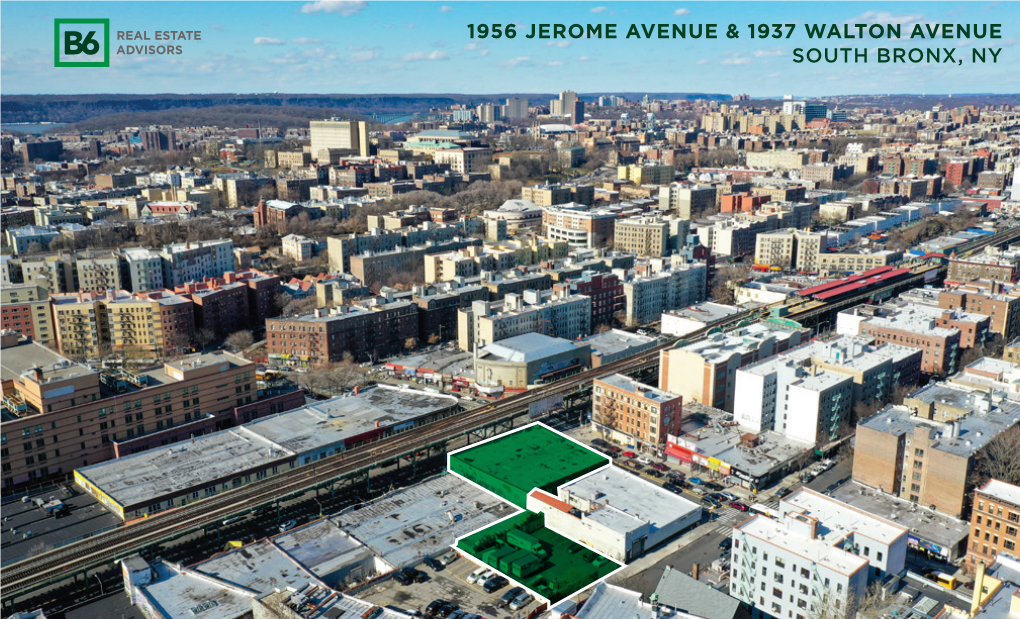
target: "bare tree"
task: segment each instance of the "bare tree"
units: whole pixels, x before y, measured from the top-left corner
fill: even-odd
[[[203,351],[216,340],[216,335],[211,329],[205,328],[197,330],[195,339],[199,347],[203,349]]]
[[[712,291],[713,300],[718,303],[727,304],[733,304],[735,301],[735,290],[750,280],[750,269],[743,265],[733,265],[721,266],[716,269]]]
[[[404,344],[404,348],[409,352],[414,350],[418,346],[418,342],[417,338],[411,337],[412,338],[407,338]]]
[[[239,352],[251,346],[254,342],[254,337],[251,332],[246,330],[244,331],[238,331],[226,336],[225,343],[233,352]]]
[[[1020,451],[1020,426],[1014,425],[1001,433],[990,441],[985,448],[976,454],[974,471],[969,482],[976,486],[981,486],[990,479],[994,479],[1015,485],[1020,485],[1020,460],[1017,456]]]
[[[440,338],[438,334],[433,333],[433,334],[429,336],[428,340],[427,340],[430,345],[434,345],[439,343],[440,342]]]

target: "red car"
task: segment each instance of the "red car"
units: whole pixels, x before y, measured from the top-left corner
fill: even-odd
[[[622,451],[622,456],[630,458],[634,458],[638,456],[637,455],[636,453],[632,451]]]
[[[659,463],[654,463],[650,465],[650,466],[656,470],[664,472],[668,470],[668,468],[666,465]]]
[[[743,503],[736,501],[734,501],[727,504],[731,507],[740,511],[744,512],[749,511],[749,507]]]

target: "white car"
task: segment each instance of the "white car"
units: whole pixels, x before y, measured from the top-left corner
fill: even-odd
[[[468,576],[466,580],[468,584],[475,584],[480,580],[482,576],[487,574],[491,571],[484,567],[480,567],[475,570]]]
[[[639,464],[646,466],[651,464],[651,460],[648,459],[648,458],[640,457],[636,459]]]
[[[498,576],[498,575],[495,571],[490,569],[483,574],[479,577],[476,583],[479,587],[484,587],[487,582],[492,579]]]

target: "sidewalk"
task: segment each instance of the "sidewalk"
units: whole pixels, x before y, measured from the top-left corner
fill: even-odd
[[[705,523],[675,539],[668,542],[652,552],[647,553],[638,559],[625,566],[625,568],[614,574],[608,581],[613,582],[619,582],[637,574],[655,565],[673,553],[714,532],[720,526],[712,521]]]

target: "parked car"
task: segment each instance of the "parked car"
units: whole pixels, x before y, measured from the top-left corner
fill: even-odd
[[[724,490],[724,486],[714,482],[706,481],[702,484],[709,489],[716,492]]]
[[[629,467],[635,470],[643,470],[643,466],[636,461],[632,460],[624,461],[624,465]]]
[[[414,577],[409,573],[407,569],[402,569],[395,572],[393,577],[400,585],[405,586],[412,584],[414,581]]]
[[[455,552],[451,552],[444,555],[440,558],[440,561],[444,567],[449,565],[456,561],[460,556]]]
[[[492,571],[485,567],[479,567],[466,577],[466,582],[469,584],[474,584],[480,580],[482,576],[487,574]]]
[[[493,570],[489,570],[477,579],[477,584],[480,586],[484,586],[488,580],[497,577],[497,573]]]
[[[525,590],[521,587],[517,586],[510,589],[502,596],[501,601],[505,604],[509,604],[521,594]]]
[[[609,445],[608,442],[602,439],[595,438],[590,441],[593,446],[605,448]]]
[[[622,450],[621,448],[610,444],[604,445],[604,450],[618,455],[621,454]]]
[[[729,492],[721,492],[719,493],[729,501],[737,501],[739,497]]]
[[[671,483],[665,483],[662,487],[666,490],[674,493],[679,494],[682,492],[679,487]]]
[[[834,467],[836,463],[836,461],[831,459],[826,459],[820,464],[825,468],[822,470],[828,470]]]
[[[442,599],[436,599],[429,604],[426,608],[425,613],[430,616],[435,616],[439,611],[447,602]]]
[[[531,594],[525,591],[518,595],[515,599],[510,602],[509,606],[510,610],[515,611],[525,607],[533,600]]]
[[[652,464],[651,460],[647,458],[643,457],[638,457],[637,460],[640,464],[647,466]]]
[[[442,606],[437,613],[439,617],[448,618],[455,612],[459,609],[458,605],[451,602],[448,602]]]
[[[289,530],[297,525],[297,520],[289,520],[279,525],[278,529],[281,533],[285,532]]]
[[[691,484],[699,485],[703,485],[703,481],[698,477],[693,477],[688,480]]]
[[[728,502],[729,499],[722,493],[717,492],[709,494],[710,497],[721,503]]]
[[[658,479],[664,477],[663,473],[657,470],[653,469],[648,469],[644,471],[647,475]]]
[[[742,512],[746,512],[749,511],[749,507],[745,504],[738,501],[733,501],[729,503],[729,506]]]
[[[652,463],[651,467],[659,471],[664,472],[668,471],[668,467],[665,465],[661,463]]]
[[[427,581],[428,577],[426,573],[420,570],[412,568],[406,568],[411,572],[413,572],[414,582],[417,583],[421,583]]]
[[[424,560],[424,564],[434,571],[438,571],[443,569],[442,563],[437,560],[433,558],[428,558]]]
[[[775,492],[775,497],[781,499],[787,496],[793,492],[789,487],[782,487]]]
[[[486,581],[482,587],[485,592],[490,594],[500,589],[508,584],[507,578],[497,575]]]
[[[732,546],[732,538],[724,538],[718,545],[720,549],[725,550],[729,550]]]
[[[708,506],[713,509],[721,507],[721,503],[715,499],[710,496],[703,496],[702,499],[702,503]]]
[[[636,458],[637,454],[633,451],[627,450],[628,451],[623,451],[622,454],[625,457],[632,458]]]

